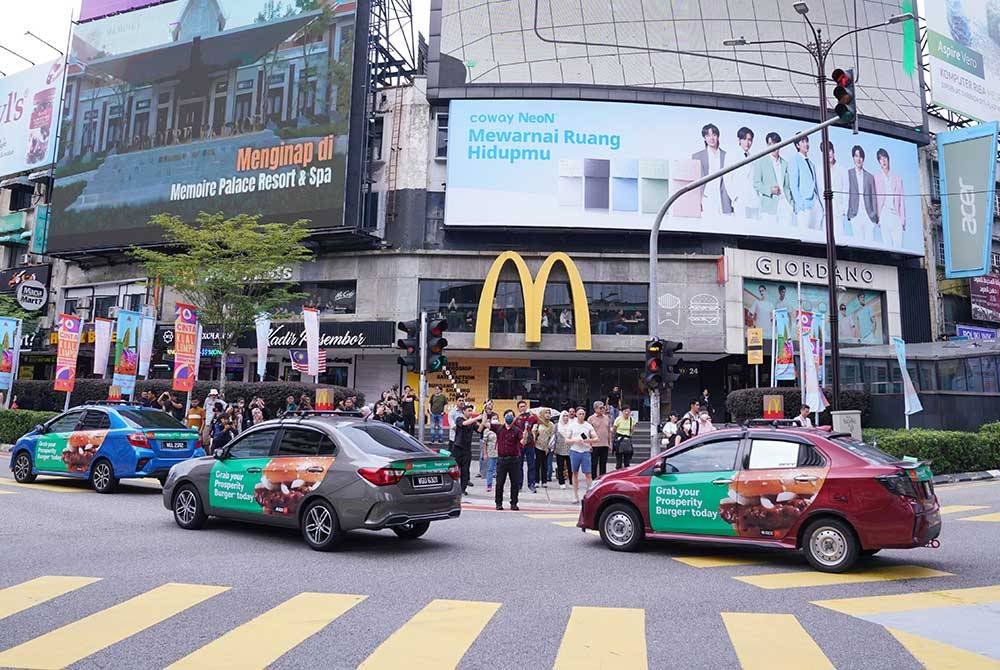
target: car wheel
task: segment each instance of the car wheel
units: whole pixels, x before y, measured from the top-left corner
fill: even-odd
[[[109,461],[105,459],[100,459],[93,465],[91,473],[91,483],[95,491],[102,494],[114,493],[116,491],[119,481],[114,475],[114,471],[113,467]]]
[[[193,485],[188,484],[182,486],[175,494],[173,500],[173,509],[175,521],[179,527],[189,530],[196,530],[202,527],[207,518],[200,496]]]
[[[603,511],[599,520],[599,531],[602,539],[609,548],[616,551],[634,551],[638,549],[644,538],[644,531],[642,518],[634,506],[623,503],[615,503]]]
[[[27,452],[23,451],[14,459],[13,473],[15,481],[19,483],[30,483],[36,480],[36,476],[32,470],[32,462],[31,457]]]
[[[809,526],[805,532],[803,546],[807,560],[814,569],[822,572],[839,573],[848,570],[856,561],[861,550],[851,527],[844,522],[836,519],[820,519]]]
[[[303,512],[300,524],[303,537],[307,544],[313,549],[319,551],[331,551],[339,542],[341,533],[337,516],[331,505],[325,501],[321,500],[309,505]]]
[[[419,538],[426,533],[430,526],[430,522],[411,522],[400,526],[392,527],[393,532],[401,539],[412,540]]]

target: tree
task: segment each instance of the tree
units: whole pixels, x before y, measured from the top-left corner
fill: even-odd
[[[149,223],[162,228],[169,251],[133,248],[129,254],[144,264],[149,275],[172,287],[198,309],[200,321],[218,327],[222,352],[220,386],[225,388],[226,354],[242,334],[252,329],[256,314],[270,311],[295,299],[303,298],[306,294],[290,290],[289,286],[272,282],[281,269],[311,259],[313,253],[301,243],[310,233],[306,219],[290,223],[260,223],[258,216],[243,215],[227,218],[222,214],[209,214],[202,212],[194,224],[186,223],[176,216],[163,214],[152,217]]]
[[[22,319],[22,333],[29,333],[34,331],[42,312],[31,312],[23,309],[12,295],[8,295],[0,294],[0,317]]]

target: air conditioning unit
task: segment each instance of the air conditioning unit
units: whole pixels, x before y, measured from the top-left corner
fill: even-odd
[[[38,321],[38,327],[42,329],[50,329],[52,326],[52,318],[48,316],[42,316]]]
[[[18,265],[31,265],[39,263],[41,261],[37,255],[29,253],[19,254],[18,261]]]

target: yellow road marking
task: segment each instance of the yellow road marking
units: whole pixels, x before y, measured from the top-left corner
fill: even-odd
[[[807,571],[736,577],[737,580],[766,589],[776,589],[863,583],[949,576],[953,574],[918,566],[903,565],[866,570],[862,572],[856,572],[837,574]]]
[[[82,487],[78,485],[74,485],[73,481],[84,481],[80,480],[65,479],[66,485],[50,484],[46,484],[39,481],[29,484],[24,484],[9,480],[0,478],[0,485],[36,490],[66,493],[81,493],[91,491],[90,487]],[[51,479],[47,481],[61,481]]]
[[[956,606],[965,606],[986,604],[1000,602],[1000,585],[992,586],[890,595],[814,601],[813,604],[856,617],[863,617],[876,614],[902,612]]]
[[[538,513],[536,514],[525,514],[524,517],[532,519],[548,519],[552,520],[561,519],[571,519],[576,520],[581,516],[577,513]]]
[[[16,493],[12,491],[0,490],[0,495],[8,495]]]
[[[940,507],[940,514],[944,515],[978,510],[981,509],[985,509],[989,506],[973,505],[946,505]]]
[[[0,590],[0,620],[62,595],[96,582],[100,578],[63,576],[44,576]]]
[[[0,653],[0,667],[26,668],[48,670],[59,670],[75,663],[101,650],[140,632],[228,589],[220,586],[168,583],[121,603],[86,617]]]
[[[761,557],[729,556],[674,556],[672,560],[697,568],[709,568],[738,566],[757,565],[767,562],[767,558]]]
[[[306,592],[299,594],[197,650],[170,666],[169,670],[223,669],[264,669],[300,643],[321,630],[334,620],[365,599],[366,596]]]
[[[552,523],[557,526],[566,527],[577,527],[578,522],[574,520],[575,521],[558,521]]]
[[[771,670],[781,663],[775,654],[780,652],[781,657],[793,659],[796,667],[815,669],[834,669],[833,665],[813,639],[792,614],[727,613],[723,612],[722,617],[741,666],[745,670]]]
[[[1000,661],[971,652],[964,649],[912,634],[893,628],[885,627],[926,670],[995,670],[1000,669]]]
[[[1000,522],[1000,513],[990,513],[992,514],[987,514],[969,517],[963,517],[958,520],[964,521],[993,522]]]
[[[388,638],[359,666],[359,670],[395,669],[405,667],[411,670],[442,670],[456,667],[469,648],[500,607],[500,603],[435,599],[431,602]]]
[[[592,607],[573,607],[554,665],[554,670],[585,670],[589,669],[644,670],[648,668],[645,629],[645,613],[644,609]]]

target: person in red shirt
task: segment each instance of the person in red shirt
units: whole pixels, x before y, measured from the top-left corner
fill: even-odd
[[[535,451],[533,428],[538,422],[538,417],[528,411],[528,402],[521,400],[517,403],[518,415],[514,421],[514,425],[520,429],[525,439],[525,447],[521,457],[521,469],[527,464],[527,486],[532,493],[536,493],[536,474]],[[518,483],[518,491],[521,487],[521,483]]]
[[[492,423],[489,428],[497,434],[497,478],[495,490],[495,501],[497,510],[502,510],[503,494],[507,479],[511,479],[510,510],[518,511],[518,494],[522,481],[522,454],[526,440],[524,431],[516,425],[513,410],[508,410],[504,412],[503,423]]]

